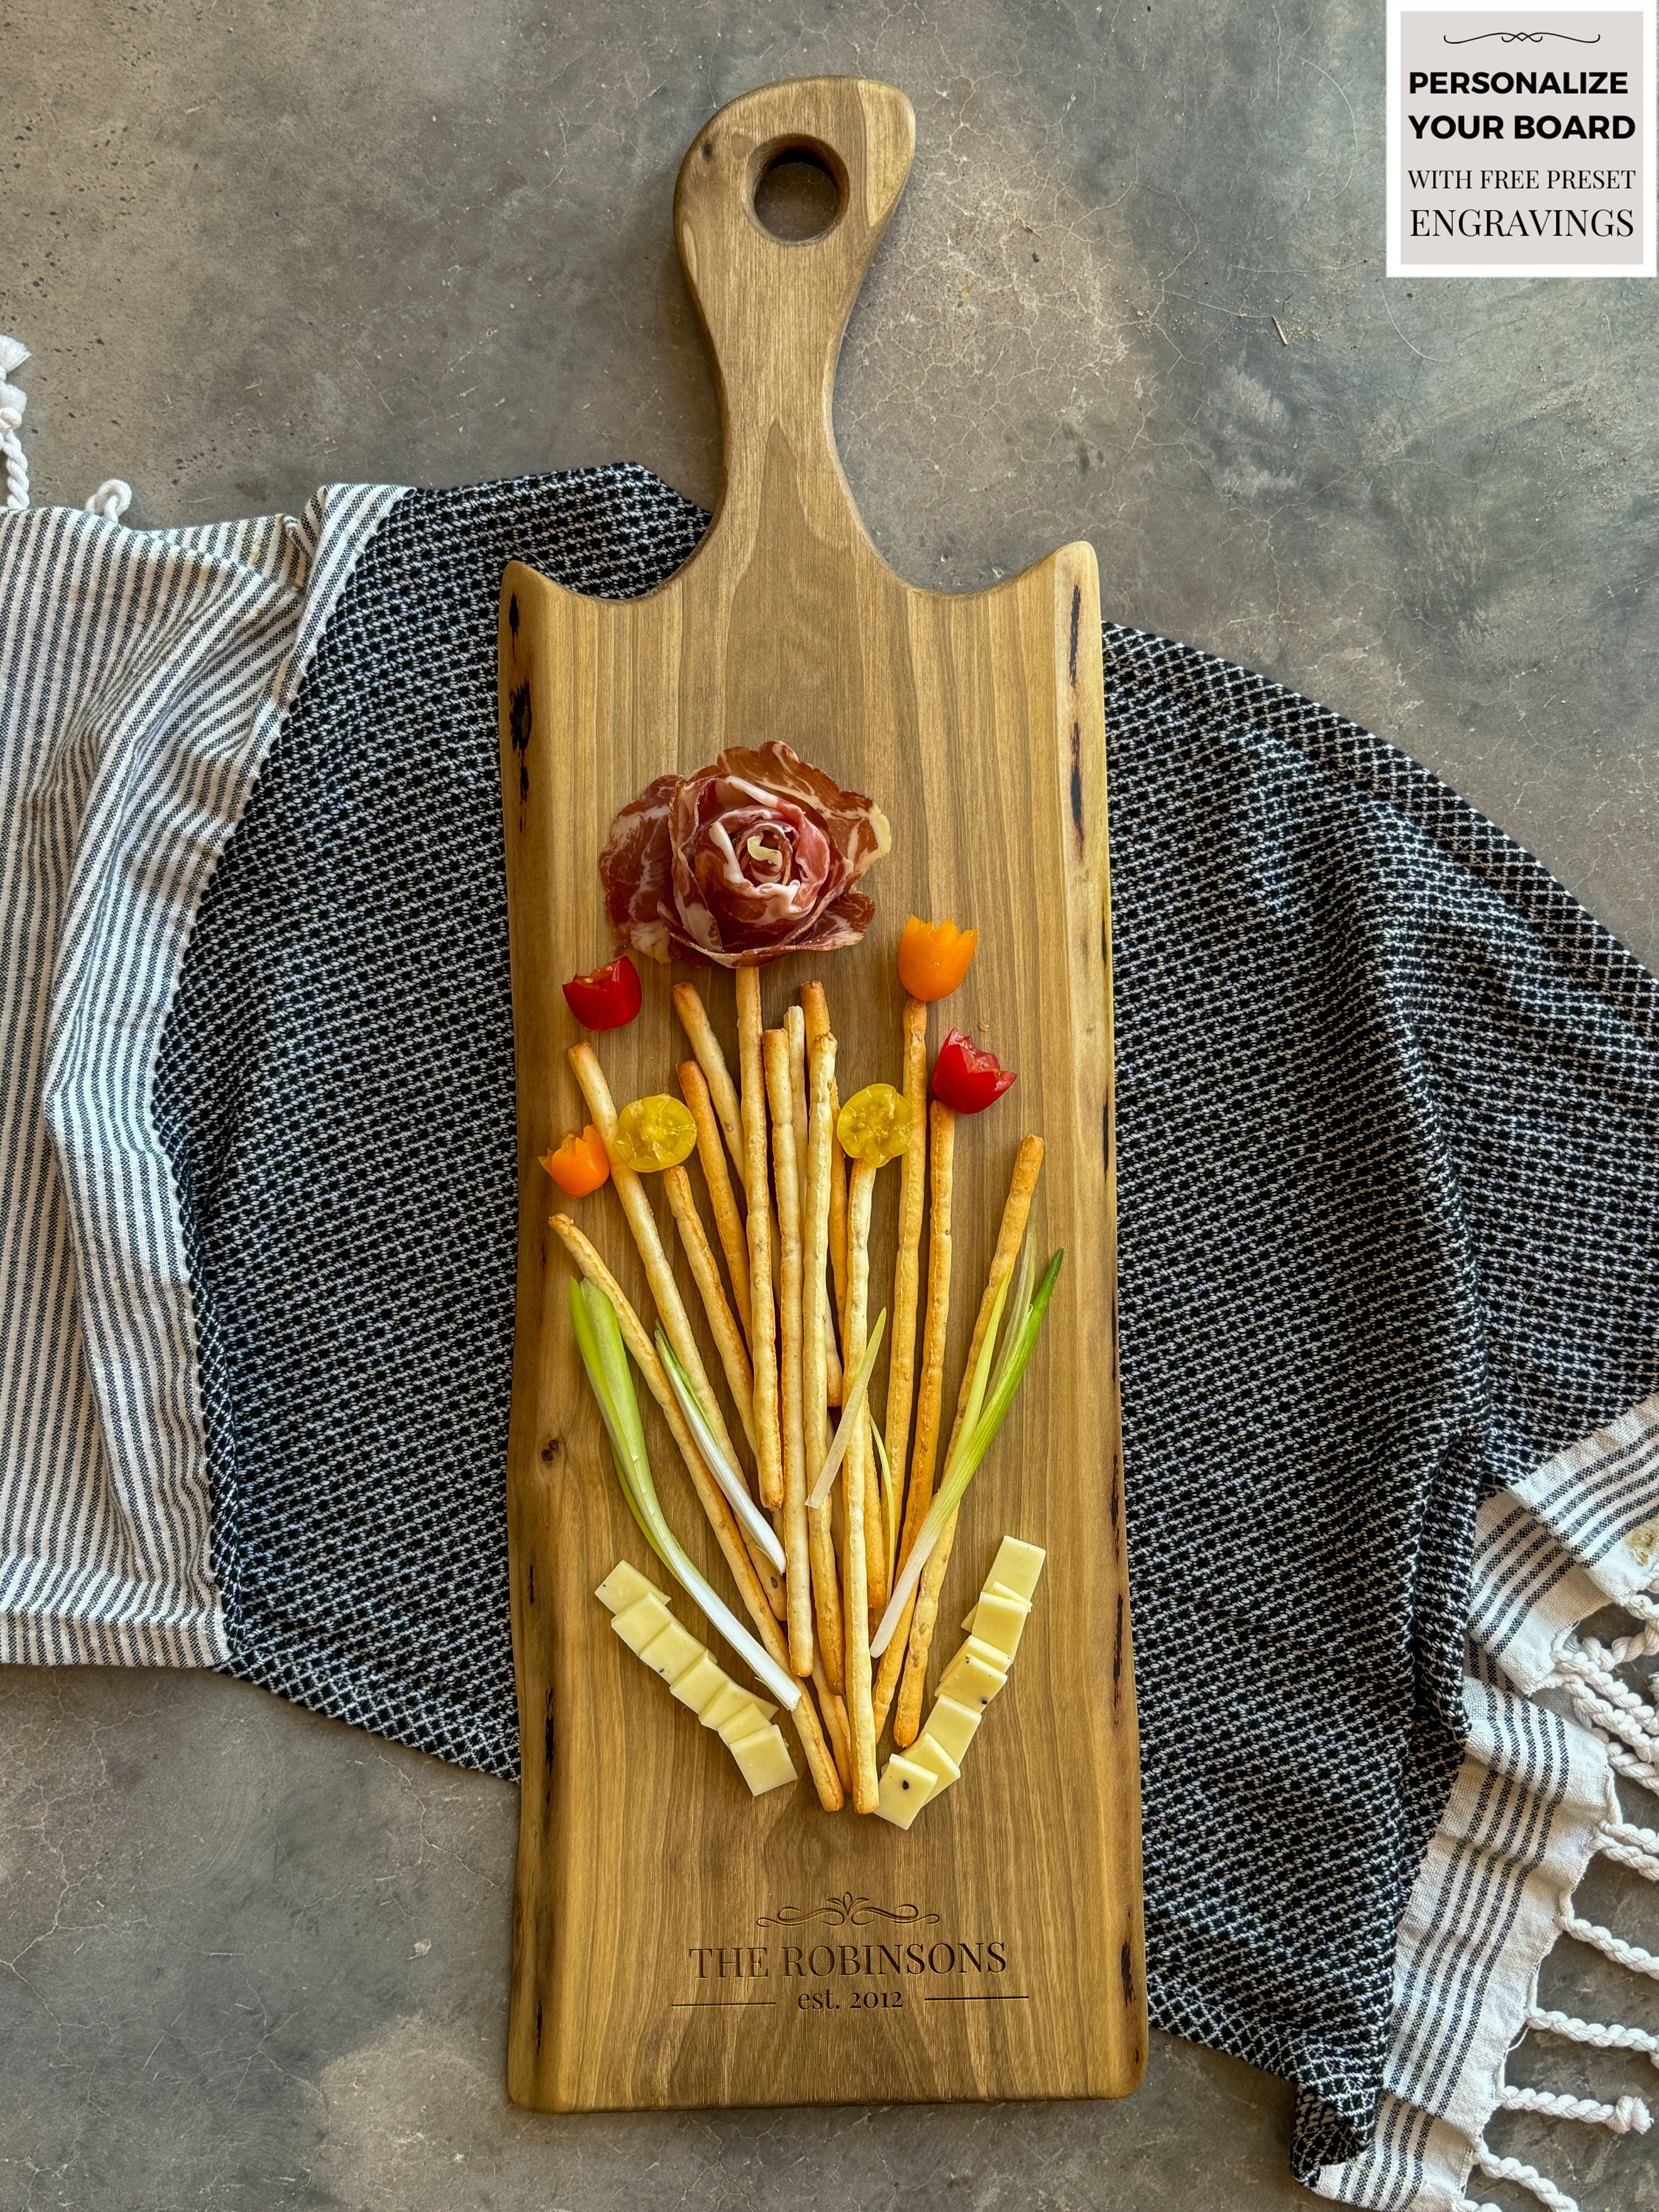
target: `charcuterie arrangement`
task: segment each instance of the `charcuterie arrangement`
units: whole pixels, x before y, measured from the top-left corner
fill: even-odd
[[[770,1028],[763,1018],[762,972],[787,956],[826,956],[860,945],[876,915],[861,879],[892,846],[883,811],[774,741],[727,750],[693,776],[659,775],[616,816],[598,863],[616,955],[563,986],[571,1015],[599,1037],[638,1018],[646,998],[632,957],[732,973],[738,1051],[732,1071],[698,981],[676,982],[672,1005],[690,1050],[668,1091],[617,1103],[591,1036],[567,1054],[586,1115],[541,1162],[568,1202],[593,1201],[586,1228],[562,1209],[550,1221],[572,1262],[568,1316],[623,1498],[656,1561],[765,1695],[734,1680],[644,1574],[620,1562],[595,1591],[615,1633],[727,1747],[755,1796],[799,1780],[776,1713],[793,1723],[818,1801],[909,1826],[931,1798],[955,1784],[975,1729],[1005,1684],[1039,1583],[1043,1552],[1006,1535],[923,1725],[924,1681],[959,1508],[1018,1393],[1060,1272],[1060,1252],[1037,1269],[1030,1218],[1044,1153],[1040,1135],[1022,1136],[946,1434],[944,1418],[957,1127],[1008,1095],[1017,1074],[953,1026],[927,1066],[927,1009],[967,983],[976,933],[910,916],[896,945],[896,972],[861,959],[854,988],[891,994],[896,1052],[889,1071],[842,1067],[825,983],[805,980]],[[736,1585],[746,1621],[711,1587],[678,1535],[648,1451],[635,1376],[655,1401]],[[889,1164],[899,1180],[890,1294],[873,1313],[872,1200]],[[638,1251],[656,1313],[642,1318],[603,1255],[614,1214],[608,1188]],[[717,1383],[681,1294],[648,1186],[658,1176],[717,1358]],[[714,1228],[712,1240],[689,1168],[695,1155]],[[877,1748],[890,1716],[894,1751],[880,1771]],[[872,1387],[886,1347],[884,1403]]]

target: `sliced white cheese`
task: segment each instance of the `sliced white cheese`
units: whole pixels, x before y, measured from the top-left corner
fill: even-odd
[[[744,1736],[768,1724],[768,1714],[763,1710],[760,1701],[746,1694],[743,1704],[734,1710],[730,1718],[720,1725],[718,1731],[723,1742],[730,1747]]]
[[[754,1796],[794,1782],[798,1778],[784,1737],[777,1726],[769,1723],[730,1745],[731,1753]]]
[[[959,1651],[976,1657],[987,1666],[1006,1675],[1008,1669],[1007,1655],[987,1639],[970,1632]]]
[[[625,1561],[618,1563],[593,1593],[614,1614],[648,1596],[661,1597],[662,1594],[647,1577]]]
[[[935,1796],[961,1777],[961,1765],[926,1731],[923,1735],[910,1747],[906,1755],[915,1764],[933,1773],[936,1777]]]
[[[654,1592],[613,1614],[611,1626],[634,1652],[640,1653],[645,1645],[653,1641],[673,1620],[664,1600]]]
[[[1029,1601],[1032,1598],[1047,1556],[1042,1548],[1006,1534],[987,1580],[988,1585],[1000,1584],[1017,1595]]]
[[[975,1638],[958,1651],[939,1682],[939,1692],[975,1711],[982,1711],[1006,1685],[1006,1674],[1000,1668],[988,1665],[969,1648]]]
[[[638,1655],[646,1665],[672,1683],[690,1668],[704,1647],[681,1623],[671,1616],[654,1640],[641,1647]]]
[[[1013,1658],[1031,1607],[1029,1601],[987,1591],[981,1595],[969,1622],[971,1639],[988,1644],[1002,1655],[1005,1668]]]
[[[981,1717],[981,1709],[972,1709],[951,1696],[941,1694],[937,1699],[926,1724],[925,1733],[960,1766]]]
[[[706,1649],[701,1649],[690,1665],[671,1682],[672,1696],[700,1716],[725,1686],[730,1686],[730,1678]]]
[[[928,1768],[917,1765],[912,1758],[895,1752],[880,1777],[877,1815],[902,1829],[908,1829],[923,1806],[938,1788],[938,1777]]]
[[[750,1704],[757,1702],[738,1685],[728,1680],[726,1686],[707,1705],[701,1710],[700,1717],[704,1726],[717,1731]]]
[[[1029,1614],[1032,1602],[1004,1583],[988,1581],[975,1601],[975,1605],[962,1623],[963,1630],[970,1632],[982,1632],[975,1631],[975,1616],[980,1604],[988,1598],[995,1597],[1011,1605],[1023,1614]]]

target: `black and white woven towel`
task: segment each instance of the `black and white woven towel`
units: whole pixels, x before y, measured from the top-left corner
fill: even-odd
[[[1565,1892],[1617,1827],[1607,1761],[1653,1771],[1653,1753],[1615,1725],[1618,1662],[1659,1644],[1659,986],[1525,854],[1401,754],[1335,714],[1200,652],[1113,624],[1105,632],[1118,1025],[1124,1406],[1145,1804],[1149,1986],[1155,2020],[1297,2084],[1296,2171],[1355,2203],[1457,2203]],[[502,1490],[517,1228],[512,1048],[495,720],[495,604],[503,562],[524,558],[576,589],[623,598],[653,587],[693,550],[705,518],[642,471],[623,468],[358,501],[338,526],[350,549],[280,674],[281,707],[211,807],[174,794],[195,841],[184,926],[173,903],[141,1048],[72,1082],[49,1038],[38,1093],[53,1137],[78,1096],[88,1157],[123,1098],[165,1187],[141,1267],[129,1218],[96,1231],[87,1159],[63,1183],[77,1237],[120,1244],[173,1395],[146,1428],[106,1386],[107,1298],[88,1360],[111,1489],[155,1521],[206,1500],[207,1547],[150,1611],[103,1613],[125,1656],[204,1657],[311,1706],[493,1774],[517,1769]],[[12,1656],[101,1656],[97,1575],[44,1607],[0,1561],[0,1621]],[[1642,1616],[1627,1650],[1582,1644],[1577,1622],[1614,1597]],[[59,994],[94,1036],[120,1025],[119,992]],[[1562,1722],[1522,1693],[1570,1674],[1582,1721]],[[139,1495],[166,1430],[168,1486]],[[41,532],[13,562],[64,558]],[[1472,1609],[1486,1658],[1466,1677]]]

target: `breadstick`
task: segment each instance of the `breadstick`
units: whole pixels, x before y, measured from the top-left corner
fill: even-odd
[[[872,1465],[866,1411],[860,1407],[842,1467],[844,1629],[843,1693],[848,1709],[853,1753],[853,1796],[856,1811],[874,1812],[878,1791],[871,1685],[869,1632],[872,1602],[866,1503],[875,1487],[868,1480]],[[877,1167],[860,1160],[853,1165],[848,1197],[848,1275],[847,1308],[848,1361],[857,1364],[864,1356],[867,1303],[869,1217]],[[878,1547],[884,1563],[884,1540]]]
[[[1042,1138],[1029,1134],[1022,1139],[1016,1159],[993,1260],[963,1371],[945,1465],[964,1419],[974,1373],[1000,1289],[1014,1268],[1044,1155]],[[902,1749],[914,1741],[919,1729],[927,1658],[938,1610],[940,1589],[948,1565],[957,1517],[954,1513],[945,1524],[920,1580],[894,1723],[894,1742]]]
[[[701,994],[694,984],[682,981],[672,988],[674,1006],[703,1075],[733,1164],[743,1175],[746,1153],[740,1105],[723,1052],[711,1025]]]
[[[806,1185],[808,1139],[808,1115],[807,1056],[805,1016],[799,1005],[786,1007],[784,1027],[787,1042],[793,1099],[793,1122],[797,1164],[798,1188],[804,1192]]]
[[[611,1179],[646,1271],[652,1296],[668,1340],[696,1386],[715,1439],[734,1467],[740,1465],[683,1303],[641,1176],[615,1158],[616,1110],[605,1077],[592,1046],[584,1041],[568,1049],[568,1056],[592,1118],[611,1156]]]
[[[663,1179],[669,1203],[690,1267],[700,1294],[735,1407],[752,1451],[755,1439],[752,1405],[752,1373],[742,1336],[722,1288],[715,1260],[697,1209],[690,1176],[682,1164],[665,1170]]]
[[[850,1175],[848,1216],[848,1270],[844,1332],[851,1370],[855,1376],[868,1350],[869,1231],[874,1182],[880,1168],[854,1161]],[[888,1552],[877,1468],[871,1440],[872,1421],[868,1394],[848,1441],[848,1458],[855,1447],[861,1451],[864,1489],[865,1577],[869,1609],[878,1620],[884,1609],[888,1593]],[[843,1510],[846,1505],[847,1483],[843,1474]]]
[[[851,1788],[853,1776],[850,1739],[846,1707],[841,1697],[830,1689],[823,1668],[821,1654],[815,1650],[812,1678],[814,1688],[822,1713],[824,1728],[843,1789]]]
[[[955,1114],[936,1100],[932,1105],[930,1121],[931,1196],[928,1224],[927,1304],[923,1331],[921,1381],[917,1401],[915,1437],[896,1572],[914,1545],[932,1500],[938,1449],[951,1279],[951,1222]],[[914,1591],[881,1660],[872,1695],[874,1725],[878,1738],[884,1726],[899,1680],[916,1601]]]
[[[837,1142],[832,1145],[830,1219],[830,1254],[835,1288],[835,1311],[838,1324],[844,1315],[847,1267],[846,1197],[847,1161]],[[822,985],[814,981],[802,986],[801,995],[809,1044],[815,1035],[828,1033],[830,1027],[827,1004]],[[839,1091],[832,1091],[830,1111],[832,1127],[839,1112]]]
[[[680,1087],[696,1127],[697,1150],[714,1213],[716,1228],[732,1287],[732,1304],[746,1341],[751,1334],[750,1273],[746,1236],[732,1190],[723,1141],[707,1081],[696,1060],[681,1062],[677,1070]]]
[[[887,1589],[896,1573],[913,1393],[920,1246],[923,1222],[927,1145],[926,1006],[911,997],[905,1004],[904,1095],[912,1112],[909,1141],[902,1163],[897,1246],[894,1270],[893,1316],[884,1431],[890,1480],[883,1498]]]
[[[676,982],[675,1009],[701,1068],[735,1169],[744,1181],[744,1205],[748,1211],[748,1141],[743,1112],[719,1039],[708,1024],[708,1012],[695,983]],[[737,1040],[739,1074],[744,1079],[744,1098],[749,1094],[748,1062],[744,1060],[744,1006],[750,1005],[754,1014],[754,1036],[761,1036],[761,978],[754,969],[738,969],[737,975]],[[762,1208],[769,1261],[764,1280],[775,1284],[779,1274],[779,1234],[769,1203]],[[749,1318],[750,1350],[754,1346],[754,1322]],[[757,1082],[760,1082],[759,1047],[757,1043]],[[754,1261],[750,1258],[750,1279],[754,1273]],[[765,1144],[761,1144],[761,1155],[765,1160]],[[750,1299],[755,1295],[750,1280]]]
[[[768,1030],[762,1038],[767,1091],[772,1118],[774,1169],[780,1231],[779,1293],[781,1449],[784,1494],[786,1574],[790,1665],[796,1675],[809,1676],[812,1669],[812,1613],[806,1517],[803,1419],[802,1261],[800,1207],[793,1127],[793,1087],[786,1031]]]
[[[759,1498],[771,1510],[785,1502],[778,1401],[778,1375],[767,1155],[768,1122],[758,973],[753,969],[739,969],[735,972],[742,1091],[743,1173],[750,1279],[752,1394]]]
[[[814,1508],[806,1504],[823,1467],[828,1447],[827,1298],[810,1296],[811,1285],[825,1285],[830,1188],[830,1155],[834,1144],[832,1104],[837,1042],[827,1030],[820,1030],[812,1042],[806,1200],[803,1224],[804,1343],[803,1407],[805,1538],[811,1564],[812,1589],[819,1643],[832,1688],[842,1686],[840,1603],[829,1499]]]
[[[807,1042],[805,1016],[799,1006],[786,1009],[786,1032],[788,1037],[796,1110],[796,1144],[799,1186],[804,1194],[806,1188],[809,1112],[807,1075]],[[840,1406],[843,1389],[842,1366],[837,1352],[835,1322],[830,1314],[827,1249],[824,1262],[817,1267],[816,1279],[822,1284],[826,1317],[824,1344],[827,1403]],[[808,1286],[816,1278],[808,1271],[804,1280]]]
[[[611,1300],[629,1351],[663,1413],[743,1601],[766,1652],[781,1666],[787,1667],[787,1645],[731,1507],[700,1457],[650,1338],[631,1304],[593,1245],[568,1216],[557,1215],[550,1221],[583,1274]],[[829,1811],[840,1810],[844,1802],[843,1789],[818,1716],[808,1698],[803,1695],[792,1715],[821,1804]]]

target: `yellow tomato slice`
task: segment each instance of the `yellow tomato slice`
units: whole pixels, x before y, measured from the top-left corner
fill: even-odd
[[[878,1082],[861,1089],[842,1106],[836,1125],[837,1139],[845,1155],[875,1166],[896,1158],[908,1148],[913,1115],[908,1102],[890,1085]]]
[[[659,1171],[685,1161],[696,1146],[696,1125],[690,1112],[680,1100],[659,1093],[636,1099],[623,1108],[618,1115],[611,1150],[615,1161],[637,1173]]]

